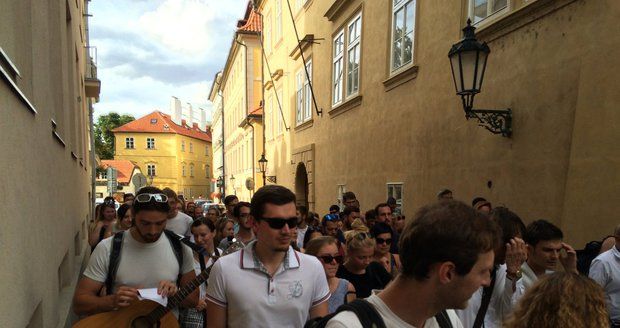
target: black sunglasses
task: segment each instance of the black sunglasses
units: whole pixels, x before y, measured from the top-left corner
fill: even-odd
[[[323,263],[328,264],[333,263],[334,259],[338,264],[342,264],[343,260],[343,256],[339,255],[335,256],[329,255],[325,255],[323,256],[317,256]]]
[[[261,220],[263,220],[267,222],[270,228],[278,230],[283,228],[287,224],[290,229],[298,227],[297,226],[298,222],[297,223],[298,219],[297,217],[292,217],[287,219],[283,218],[261,218]]]
[[[376,243],[379,244],[384,244],[391,245],[393,240],[392,238],[385,239],[377,237],[376,239]]]

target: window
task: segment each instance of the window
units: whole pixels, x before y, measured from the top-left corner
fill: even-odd
[[[156,166],[153,164],[147,164],[147,175],[150,176],[156,176]]]
[[[393,214],[396,215],[401,215],[402,213],[402,198],[403,184],[401,183],[388,183],[387,186],[387,197],[393,197],[396,201],[397,206]]]
[[[155,124],[159,121],[155,118],[152,118],[150,121],[151,124]]]
[[[340,209],[343,210],[343,195],[346,191],[346,185],[342,184],[340,185],[338,185],[337,198],[338,205],[342,208]]]
[[[181,152],[185,152],[185,141],[183,140],[181,140]]]
[[[312,78],[312,61],[308,60],[306,67],[310,80],[306,79],[306,73],[304,69],[301,69],[296,75],[296,121],[298,125],[307,121],[312,118],[312,96],[309,82]]]
[[[208,156],[209,154],[209,147],[207,146],[205,146],[205,156]]]
[[[189,145],[189,152],[192,153],[193,153],[193,143],[190,142]]]
[[[304,5],[309,1],[307,0],[296,0],[296,10],[298,11],[302,9]]]
[[[346,99],[358,93],[359,86],[361,47],[362,20],[361,13],[356,16],[340,31],[335,35],[333,43],[333,85],[332,89],[333,95],[332,104],[337,105],[341,103],[343,99]],[[347,90],[343,98],[343,89]],[[346,76],[346,81],[343,81],[343,76]],[[344,63],[344,58],[346,58],[346,66]]]
[[[275,22],[274,39],[275,43],[279,42],[281,40],[282,36],[282,0],[276,0],[275,3]]]
[[[277,111],[275,119],[277,120],[277,123],[275,127],[276,129],[276,135],[281,135],[283,132],[283,119],[281,114],[279,108],[276,108]],[[283,91],[281,87],[276,91],[276,93],[281,105],[282,105],[282,112],[286,113],[287,112],[285,108],[284,109],[286,101],[285,103],[283,96]],[[274,100],[274,106],[277,106],[277,102],[278,101]]]
[[[265,19],[263,29],[264,27],[264,32],[263,47],[266,55],[271,53],[271,17],[270,13],[264,17]]]
[[[147,149],[155,149],[155,139],[153,138],[147,138]]]
[[[413,45],[415,21],[415,12],[416,0],[393,0],[392,19],[392,59],[391,67],[392,71],[398,70],[398,69],[411,63],[413,58]]]
[[[192,164],[194,163],[190,164],[190,177],[194,177],[194,164]]]
[[[134,138],[132,137],[127,137],[125,140],[127,150],[128,149],[134,149]]]
[[[469,16],[475,24],[499,12],[508,7],[508,0],[469,0]]]
[[[186,175],[186,165],[184,164],[182,164],[182,176],[185,177]]]

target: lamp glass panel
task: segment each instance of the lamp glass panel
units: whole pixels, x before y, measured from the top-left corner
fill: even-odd
[[[463,92],[471,93],[476,92],[474,84],[474,79],[476,67],[477,51],[467,51],[460,53],[462,69],[463,74],[462,78],[463,80],[464,88]]]
[[[456,89],[457,94],[458,93],[462,91],[461,82],[461,77],[459,69],[460,65],[459,60],[459,54],[453,54],[450,58],[451,63],[451,67],[453,71],[453,76]]]
[[[476,89],[480,92],[481,88],[485,71],[486,61],[487,63],[488,54],[480,50],[479,54],[479,58],[478,63],[479,61],[478,67],[476,83]]]

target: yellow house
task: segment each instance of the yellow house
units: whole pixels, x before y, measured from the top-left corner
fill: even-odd
[[[212,93],[221,92],[222,98],[224,149],[224,164],[225,194],[236,194],[240,200],[249,201],[255,190],[263,185],[262,176],[258,169],[258,161],[263,153],[263,129],[262,124],[263,109],[261,105],[262,92],[261,75],[260,17],[248,3],[244,18],[237,23],[238,27],[233,39],[221,80],[217,88],[212,88]]]
[[[172,101],[173,111],[172,116],[156,111],[113,130],[115,137],[115,160],[128,160],[134,162],[147,177],[147,182],[159,188],[169,187],[189,199],[210,195],[212,174],[211,165],[211,135],[204,125],[196,123],[188,124],[181,116],[180,102],[174,97]]]

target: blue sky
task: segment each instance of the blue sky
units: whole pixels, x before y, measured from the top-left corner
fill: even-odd
[[[208,93],[216,73],[223,68],[237,22],[244,14],[248,0],[93,0],[90,4],[90,44],[97,48],[97,58],[98,76],[102,82],[100,102],[95,105],[95,116],[113,112],[135,115],[136,119],[157,109],[169,113],[170,96],[176,96],[183,104],[191,103],[193,107],[206,109],[208,120],[211,115],[211,106],[208,100]]]

